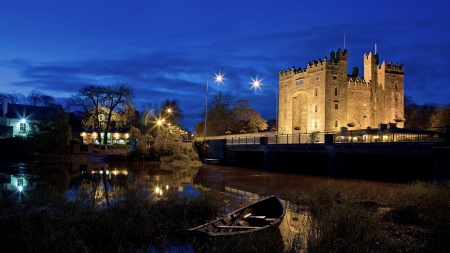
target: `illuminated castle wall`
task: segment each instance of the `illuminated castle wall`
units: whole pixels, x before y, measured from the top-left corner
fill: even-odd
[[[278,134],[292,134],[318,131],[325,132],[337,132],[342,127],[348,127],[352,130],[356,129],[377,128],[379,123],[397,123],[397,127],[403,127],[404,115],[404,66],[383,62],[379,65],[379,55],[370,53],[364,55],[364,78],[359,77],[357,68],[352,68],[352,73],[348,75],[347,66],[348,52],[340,50],[330,53],[330,59],[326,58],[308,63],[306,69],[293,67],[279,72],[279,114]]]

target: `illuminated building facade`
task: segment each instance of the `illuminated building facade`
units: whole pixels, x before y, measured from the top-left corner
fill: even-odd
[[[396,123],[396,126],[402,128],[404,120],[404,66],[383,62],[379,65],[379,55],[370,53],[364,55],[364,78],[358,77],[358,68],[353,68],[352,73],[348,75],[347,66],[348,52],[340,50],[330,53],[330,58],[321,59],[308,63],[305,69],[293,67],[279,72],[279,115],[278,134],[293,134],[318,132],[338,132],[343,126],[354,130],[358,129],[377,128],[379,124]]]

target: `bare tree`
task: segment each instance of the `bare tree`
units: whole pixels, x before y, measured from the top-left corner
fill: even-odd
[[[25,96],[23,94],[19,93],[1,93],[0,91],[0,100],[3,101],[3,98],[7,98],[8,99],[8,103],[14,104],[18,104],[17,103],[25,100]]]
[[[27,97],[27,101],[28,100],[30,105],[36,106],[40,106],[53,107],[57,104],[55,104],[55,100],[53,97],[42,92],[37,90],[32,90]]]
[[[110,129],[112,123],[120,112],[133,107],[131,100],[134,96],[134,91],[126,84],[122,83],[118,83],[114,85],[88,85],[80,89],[77,94],[74,94],[68,103],[69,107],[76,107],[82,109],[85,114],[84,126],[88,128],[89,127],[103,131],[104,135],[103,141],[100,136],[99,134],[100,143],[107,144],[107,135]]]

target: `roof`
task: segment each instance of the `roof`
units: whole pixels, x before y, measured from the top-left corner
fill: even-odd
[[[7,105],[7,109],[6,118],[22,119],[33,120],[37,120],[37,115],[45,115],[49,113],[54,113],[58,111],[58,107],[50,107],[36,106],[28,105],[16,104],[12,104],[8,103]],[[0,117],[3,117],[3,105],[2,103],[0,110]]]

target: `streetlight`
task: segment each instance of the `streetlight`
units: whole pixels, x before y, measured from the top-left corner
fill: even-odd
[[[207,121],[207,113],[208,91],[208,81],[214,79],[216,83],[222,83],[224,79],[223,76],[225,75],[220,73],[216,74],[215,73],[215,77],[208,78],[206,81],[205,101],[205,113],[204,130],[204,138],[206,141],[206,137]]]
[[[302,124],[305,128],[305,133],[307,133],[307,129],[306,125],[302,122],[299,123]]]
[[[266,86],[270,88],[274,91],[276,99],[276,123],[275,127],[276,131],[276,135],[278,132],[278,94],[276,90],[276,89],[271,86],[264,84],[261,83],[262,80],[258,80],[258,78],[254,79],[252,77],[252,88],[258,89],[257,88],[261,89],[260,88],[260,86]]]
[[[360,129],[362,129],[362,127],[360,121],[355,117],[351,117],[350,119],[354,118],[359,124],[360,125]],[[346,124],[350,127],[352,127],[352,123],[354,126],[354,123],[352,122],[348,123],[350,124]]]

